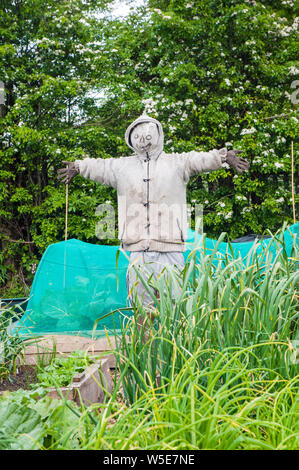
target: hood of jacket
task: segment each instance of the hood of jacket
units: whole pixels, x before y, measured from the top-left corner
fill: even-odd
[[[144,154],[140,154],[136,152],[136,150],[132,145],[131,138],[131,134],[134,128],[139,124],[150,122],[156,124],[158,129],[159,137],[157,146],[153,149],[148,152],[150,158],[157,158],[162,153],[164,144],[164,137],[162,125],[159,121],[144,114],[143,114],[132,123],[128,127],[125,134],[125,140],[128,146],[139,156],[144,156]]]

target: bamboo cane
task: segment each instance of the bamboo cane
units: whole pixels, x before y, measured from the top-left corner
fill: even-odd
[[[292,195],[292,199],[293,215],[293,219],[294,225],[296,222],[295,207],[295,203],[294,184],[294,155],[293,140],[291,143],[291,177]]]
[[[67,241],[68,231],[68,182],[66,185],[66,195],[65,212],[65,241]]]
[[[68,231],[68,183],[66,183],[66,190],[65,201],[66,199],[65,206],[65,241],[67,241]],[[64,253],[64,269],[63,284],[64,289],[66,285],[66,246],[65,244]]]

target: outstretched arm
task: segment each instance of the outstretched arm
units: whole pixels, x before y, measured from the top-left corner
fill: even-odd
[[[69,184],[75,176],[79,174],[86,178],[100,183],[104,185],[111,186],[116,188],[117,182],[117,178],[116,171],[118,163],[120,163],[120,159],[110,158],[105,159],[99,158],[86,158],[82,160],[76,160],[75,162],[63,161],[66,165],[66,167],[58,170],[58,178],[65,184]]]
[[[190,177],[195,174],[213,171],[220,169],[224,163],[226,163],[237,171],[240,172],[248,170],[249,164],[246,160],[237,156],[237,154],[242,152],[242,150],[233,150],[229,151],[225,148],[218,150],[215,149],[208,152],[200,151],[193,151],[181,154],[180,155],[184,163],[184,177],[187,182]]]

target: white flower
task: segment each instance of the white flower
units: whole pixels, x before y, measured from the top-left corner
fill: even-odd
[[[276,168],[284,168],[284,164],[283,163],[275,162],[274,165]]]
[[[230,86],[231,84],[230,80],[226,78],[224,80],[227,86]]]
[[[219,206],[221,207],[225,207],[225,203],[223,202],[219,202]]]
[[[225,215],[225,219],[227,219],[231,218],[231,217],[233,213],[231,210],[230,212],[229,212]]]
[[[241,212],[241,214],[245,214],[246,212],[250,212],[251,209],[248,207],[244,207]]]
[[[241,135],[251,134],[257,131],[256,130],[253,126],[252,128],[248,129],[243,129],[242,128]]]

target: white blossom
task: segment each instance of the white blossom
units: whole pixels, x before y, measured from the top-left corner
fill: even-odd
[[[295,66],[291,66],[289,69],[289,72],[291,75],[295,75],[299,74],[299,68],[298,70]]]
[[[247,212],[250,212],[251,209],[248,207],[244,207],[241,212],[242,216],[243,215]]]
[[[248,129],[244,129],[241,131],[241,135],[251,134],[257,131],[256,130],[253,126],[252,128]]]

